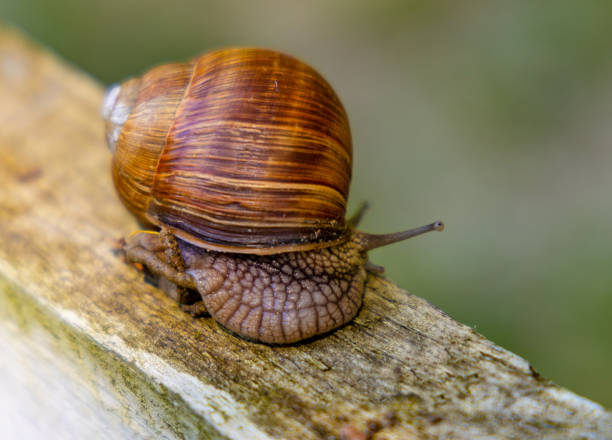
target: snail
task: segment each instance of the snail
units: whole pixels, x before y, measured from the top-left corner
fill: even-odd
[[[367,270],[378,270],[366,259],[368,250],[433,230],[443,230],[440,222],[393,234],[372,235],[354,229],[364,209],[348,220],[344,219],[352,169],[352,144],[347,115],[336,93],[319,73],[296,58],[271,50],[251,48],[231,48],[209,52],[188,62],[163,65],[108,89],[102,109],[108,146],[112,152],[112,176],[119,198],[140,223],[154,230],[137,232],[124,241],[123,250],[128,261],[142,265],[167,293],[193,314],[209,313],[220,325],[247,339],[274,344],[292,343],[329,332],[352,320],[361,306]]]

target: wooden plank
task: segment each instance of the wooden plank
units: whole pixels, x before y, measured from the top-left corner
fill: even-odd
[[[117,240],[138,227],[116,198],[109,176],[110,153],[105,149],[99,110],[103,92],[99,84],[12,31],[0,30],[0,326],[0,350],[9,354],[0,360],[2,398],[0,434],[26,434],[60,438],[67,432],[98,437],[100,430],[120,438],[301,438],[399,439],[416,438],[545,438],[612,437],[612,415],[597,404],[561,388],[538,375],[525,360],[497,346],[425,301],[404,291],[382,277],[370,275],[362,309],[356,320],[333,334],[305,344],[278,348],[244,341],[220,329],[211,319],[192,319],[160,291],[143,282],[141,274],[125,264],[112,252]]]

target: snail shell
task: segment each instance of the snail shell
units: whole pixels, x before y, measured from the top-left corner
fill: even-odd
[[[326,247],[342,241],[347,233],[345,213],[352,167],[351,135],[345,110],[332,88],[314,69],[292,57],[275,51],[250,48],[233,48],[211,52],[188,62],[160,66],[109,91],[104,104],[107,143],[113,152],[112,175],[119,196],[131,212],[144,224],[167,227],[177,236],[195,245],[214,250],[261,255]]]
[[[347,116],[335,92],[315,70],[294,58],[271,50],[235,48],[215,51],[185,63],[165,64],[109,90],[103,106],[107,142],[113,153],[112,172],[114,183],[122,201],[143,224],[160,227],[160,234],[143,231],[128,237],[123,248],[128,261],[142,264],[167,292],[192,311],[205,308],[218,323],[244,337],[268,343],[291,343],[330,331],[353,319],[361,305],[367,270],[382,270],[368,263],[367,251],[443,227],[441,222],[391,234],[369,234],[353,229],[360,214],[348,221],[344,220],[352,166],[351,138]],[[192,303],[188,292],[198,292],[202,303]]]

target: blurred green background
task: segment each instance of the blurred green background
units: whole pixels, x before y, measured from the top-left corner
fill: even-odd
[[[355,162],[350,208],[367,199],[372,205],[361,226],[372,233],[392,231],[443,219],[448,229],[371,253],[373,262],[386,266],[388,276],[413,293],[423,297],[501,345],[530,360],[536,370],[556,382],[612,408],[612,231],[612,2],[531,2],[353,0],[293,2],[265,0],[256,2],[184,0],[164,1],[108,0],[88,3],[81,0],[0,0],[0,19],[21,29],[104,83],[115,82],[157,63],[188,58],[200,52],[227,45],[265,46],[289,52],[315,66],[333,84],[347,108],[353,131]]]

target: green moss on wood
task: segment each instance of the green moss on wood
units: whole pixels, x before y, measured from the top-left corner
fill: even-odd
[[[155,383],[140,370],[111,352],[101,347],[87,335],[80,333],[52,312],[47,306],[39,304],[26,293],[0,277],[0,325],[16,325],[25,337],[38,329],[50,336],[47,340],[52,345],[51,349],[56,355],[68,358],[71,362],[79,365],[84,379],[94,393],[98,392],[99,376],[103,376],[113,389],[103,391],[112,393],[118,399],[123,400],[124,413],[123,418],[126,425],[132,424],[135,416],[145,419],[150,426],[151,431],[165,437],[170,433],[176,438],[225,439],[213,426],[205,423],[204,419],[185,403],[181,396],[168,390],[165,386]],[[137,402],[138,406],[133,408],[133,402]],[[100,411],[109,410],[101,406]]]

